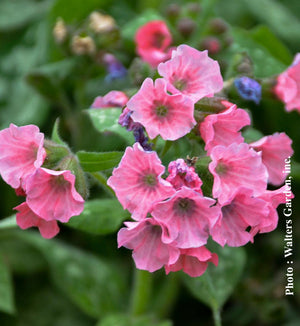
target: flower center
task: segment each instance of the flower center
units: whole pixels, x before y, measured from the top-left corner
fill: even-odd
[[[179,79],[177,80],[175,80],[173,84],[175,88],[176,88],[181,91],[184,91],[182,90],[186,89],[187,83],[185,80]]]
[[[155,174],[151,173],[147,174],[143,177],[143,183],[150,187],[152,187],[156,186],[157,182],[157,179]]]
[[[226,174],[226,173],[228,169],[226,165],[222,163],[219,163],[216,168],[216,172],[218,175],[222,175]]]
[[[195,206],[195,201],[189,198],[179,198],[174,202],[173,209],[175,210],[176,214],[182,215],[186,215],[191,214],[193,213]]]
[[[166,116],[168,112],[168,108],[167,107],[163,105],[160,105],[155,108],[156,112],[156,115],[160,117],[164,117]]]

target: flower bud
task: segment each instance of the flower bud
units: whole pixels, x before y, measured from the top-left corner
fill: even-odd
[[[213,55],[219,53],[221,49],[221,45],[219,39],[215,37],[206,37],[206,38],[202,40],[201,45],[200,45],[203,50],[207,49],[210,55]]]
[[[83,36],[75,35],[74,37],[73,35],[71,46],[73,53],[77,55],[83,55],[92,54],[95,52],[96,48],[94,40],[89,36]]]
[[[95,11],[96,12],[92,12],[89,18],[89,25],[90,29],[96,33],[104,33],[112,31],[116,26],[115,20],[111,16],[107,15],[104,15],[100,13]]]
[[[180,32],[182,36],[187,37],[188,37],[194,32],[196,28],[196,24],[192,19],[184,17],[185,18],[181,18],[178,23],[177,26],[178,31]]]
[[[169,5],[166,10],[166,16],[168,16],[170,18],[174,18],[178,17],[181,11],[181,9],[179,5],[174,3],[173,3]]]
[[[56,42],[58,43],[62,43],[66,40],[67,36],[68,33],[67,28],[63,19],[62,18],[58,18],[55,25],[53,29],[53,34]]]
[[[253,101],[258,105],[261,99],[261,85],[256,81],[255,80],[245,76],[242,77],[238,78],[235,79],[234,83],[237,90],[240,96],[244,99],[248,100]]]
[[[213,18],[209,23],[210,30],[215,34],[220,34],[224,33],[228,30],[228,26],[227,24],[223,19],[219,18]]]

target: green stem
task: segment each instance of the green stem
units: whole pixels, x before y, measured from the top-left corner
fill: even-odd
[[[132,291],[131,304],[131,313],[134,317],[135,316],[141,315],[146,312],[148,307],[151,295],[152,289],[152,274],[147,271],[140,270],[136,269],[135,273],[135,277]]]
[[[219,326],[223,325],[221,323],[221,319],[220,310],[216,308],[213,309],[213,314],[214,324],[215,326]]]
[[[103,173],[99,172],[94,172],[90,174],[98,181],[98,182],[107,193],[112,197],[116,196],[115,195],[114,191],[107,185],[107,179],[105,175]]]

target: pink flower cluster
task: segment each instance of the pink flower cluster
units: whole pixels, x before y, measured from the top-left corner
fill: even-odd
[[[274,89],[275,93],[278,97],[281,100],[285,103],[285,107],[288,112],[293,111],[291,110],[296,110],[300,113],[300,52],[295,57],[293,62],[291,66],[277,77],[277,83]]]
[[[41,234],[44,238],[53,238],[59,231],[57,221],[65,223],[73,216],[81,213],[84,207],[84,201],[75,188],[75,177],[69,170],[55,171],[42,167],[47,154],[44,148],[44,134],[40,132],[38,126],[30,125],[18,127],[12,123],[7,129],[0,131],[0,173],[4,181],[16,190],[16,194],[26,196],[26,201],[14,208],[19,212],[16,215],[17,224],[24,229],[34,226],[38,227]]]
[[[189,133],[196,124],[194,117],[194,104],[202,98],[206,96],[211,96],[222,89],[223,85],[223,81],[218,62],[208,57],[207,51],[199,51],[187,45],[180,45],[172,53],[172,58],[164,63],[160,63],[158,67],[158,72],[164,78],[159,78],[154,81],[148,77],[143,83],[140,89],[127,103],[127,107],[131,113],[131,117],[133,121],[142,124],[145,128],[150,140],[159,135],[166,140],[175,140]]]

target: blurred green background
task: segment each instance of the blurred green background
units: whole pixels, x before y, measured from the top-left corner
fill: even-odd
[[[275,76],[287,68],[300,48],[300,2],[296,0],[239,0],[183,1],[149,0],[139,1],[121,0],[0,0],[0,128],[6,128],[11,122],[18,125],[37,124],[46,135],[50,137],[55,120],[61,116],[61,132],[74,151],[82,149],[94,151],[122,150],[126,145],[122,139],[98,133],[82,110],[87,109],[96,97],[114,89],[133,91],[139,83],[135,78],[136,68],[133,63],[135,56],[134,33],[137,27],[152,19],[164,19],[168,23],[176,44],[185,43],[201,48],[204,39],[209,36],[220,37],[211,32],[209,25],[213,18],[222,18],[227,24],[226,39],[222,39],[222,51],[212,56],[220,61],[224,78],[229,78],[235,55],[246,52],[253,63],[254,78],[265,78]],[[134,268],[130,251],[117,248],[116,231],[127,216],[118,205],[115,213],[117,221],[115,226],[101,234],[92,234],[62,225],[58,240],[44,241],[38,236],[27,231],[19,232],[10,228],[0,227],[0,326],[12,325],[29,326],[83,326],[96,325],[100,319],[98,326],[138,326],[142,325],[177,326],[212,325],[211,312],[205,299],[197,294],[197,286],[176,276],[166,277],[162,271],[154,274],[154,299],[148,306],[147,316],[133,319],[125,316],[130,295],[130,286],[133,281]],[[229,251],[227,261],[243,267],[234,280],[226,298],[222,311],[223,325],[299,325],[300,285],[300,267],[298,242],[300,238],[299,205],[297,198],[299,187],[300,136],[299,129],[299,112],[286,113],[283,105],[267,92],[259,106],[237,98],[237,103],[240,107],[249,109],[253,118],[253,126],[265,135],[284,131],[293,139],[294,161],[292,166],[294,201],[293,205],[294,269],[295,296],[285,296],[284,289],[286,282],[286,262],[284,255],[285,218],[279,206],[280,217],[277,229],[269,234],[257,235],[254,244],[245,245],[245,253],[237,251],[233,257]],[[84,33],[85,20],[94,9],[114,17],[118,28],[114,39],[103,41],[103,50],[113,53],[130,72],[129,76],[119,80],[107,81],[105,67],[89,57],[77,57],[70,52],[68,43],[65,48],[55,43],[52,32],[57,18],[61,16],[74,33]],[[13,214],[12,208],[21,202],[12,189],[0,179],[1,202],[0,215],[4,218]],[[106,193],[91,181],[92,191],[91,199],[100,198],[107,201],[101,207],[104,216],[116,202],[110,202]],[[224,287],[223,279],[230,278],[231,270],[224,266],[224,274],[216,275],[216,287]],[[183,34],[181,29],[185,27],[183,18],[193,21],[193,34]],[[181,155],[189,155],[188,149],[184,148]],[[145,78],[149,70],[140,73]],[[91,212],[97,217],[98,210]]]

